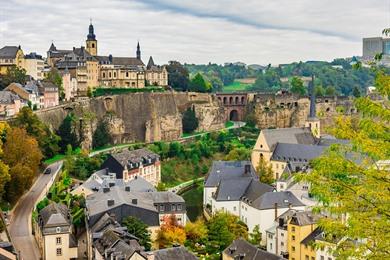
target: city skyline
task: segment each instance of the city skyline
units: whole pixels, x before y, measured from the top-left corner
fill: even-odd
[[[288,1],[246,1],[242,4],[237,1],[229,1],[220,2],[201,0],[196,2],[172,0],[157,1],[153,0],[134,1],[114,0],[108,1],[98,0],[92,5],[84,1],[25,1],[14,0],[4,1],[0,16],[0,45],[21,45],[26,54],[33,51],[45,56],[52,41],[60,49],[84,46],[90,20],[92,18],[99,47],[99,55],[128,56],[135,56],[136,44],[140,41],[144,62],[151,54],[157,63],[165,63],[170,60],[177,60],[188,63],[219,63],[240,61],[250,64],[276,64],[304,60],[329,60],[340,57],[360,56],[362,52],[362,37],[380,36],[381,30],[389,24],[389,2],[385,0],[363,1],[331,1],[327,3],[306,0],[294,1],[293,5]]]

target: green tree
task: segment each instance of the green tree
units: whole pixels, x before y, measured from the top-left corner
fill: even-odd
[[[189,108],[184,112],[182,120],[183,130],[184,133],[191,133],[195,130],[196,130],[199,124],[198,118],[196,116],[194,111],[190,108]]]
[[[60,140],[60,137],[54,134],[47,125],[44,124],[32,110],[28,107],[23,107],[18,114],[14,122],[13,121],[13,126],[20,127],[26,129],[27,133],[35,138],[38,142],[41,150],[45,158],[49,158],[52,157],[58,153],[60,149],[58,144]]]
[[[11,177],[9,173],[9,168],[1,159],[0,162],[0,201],[4,193],[4,188],[7,182],[8,183],[10,181]],[[0,122],[0,136],[3,137],[9,129],[9,125],[5,122]],[[2,158],[3,154],[3,142],[1,137],[0,139],[0,158]]]
[[[275,181],[271,165],[270,165],[265,161],[263,157],[260,157],[259,164],[256,170],[259,176],[260,182],[268,184],[272,184]]]
[[[337,92],[336,94],[336,91],[335,87],[331,86],[328,86],[325,90],[325,95],[328,96],[336,96]]]
[[[244,147],[238,147],[233,149],[225,156],[225,160],[230,161],[239,161],[248,160],[250,156],[250,150],[249,150]]]
[[[380,160],[390,160],[390,105],[388,99],[381,102],[374,101],[367,97],[360,97],[355,100],[355,105],[361,115],[357,118],[345,116],[337,118],[335,128],[330,132],[337,137],[350,140],[351,145],[332,145],[327,153],[312,162],[313,170],[306,174],[301,174],[296,180],[310,183],[310,193],[320,202],[315,211],[328,212],[330,217],[321,219],[319,225],[329,237],[327,239],[334,237],[343,238],[338,244],[335,252],[340,259],[390,259],[390,181],[389,168],[376,162]],[[390,96],[390,76],[381,69],[375,68],[377,72],[375,83],[377,90],[385,97]]]
[[[316,96],[323,96],[325,95],[325,91],[323,87],[321,85],[317,85],[314,87],[315,95]]]
[[[149,251],[151,248],[151,240],[150,233],[148,230],[148,226],[143,222],[139,219],[135,217],[129,216],[123,220],[122,224],[126,227],[128,232],[133,235],[139,238],[139,242],[141,246],[144,246],[146,251]]]
[[[203,219],[199,218],[194,222],[188,222],[185,226],[185,230],[187,238],[187,240],[190,240],[193,244],[197,243],[201,243],[205,241],[207,238],[208,232],[207,227]]]
[[[166,67],[168,74],[168,83],[173,89],[183,91],[187,91],[189,87],[189,73],[187,69],[181,64],[177,61],[170,61],[168,65]]]
[[[97,125],[97,127],[93,135],[93,148],[95,148],[104,147],[104,146],[109,144],[112,143],[112,139],[111,135],[109,131],[108,124],[106,120],[101,120]]]
[[[197,73],[191,81],[189,90],[191,91],[198,92],[210,92],[211,90],[211,84],[205,80],[203,76],[199,73]]]
[[[57,132],[57,135],[61,137],[59,144],[60,147],[62,152],[65,152],[67,148],[67,145],[71,145],[73,149],[77,148],[79,145],[79,140],[75,131],[74,122],[75,124],[75,119],[74,115],[71,113],[65,117]]]
[[[22,68],[20,68],[16,66],[12,66],[8,68],[7,67],[7,71],[5,75],[1,77],[0,78],[0,89],[2,89],[6,88],[9,84],[14,83],[18,83],[22,85],[25,85],[27,80],[26,70]]]
[[[295,77],[291,78],[290,83],[291,86],[290,91],[295,94],[297,94],[301,96],[305,95],[306,91],[303,80],[301,78],[294,76]]]
[[[259,227],[259,225],[256,225],[253,230],[253,232],[249,234],[249,238],[248,240],[251,244],[256,245],[260,245],[261,239],[261,233]]]
[[[178,142],[171,142],[169,146],[169,157],[171,157],[180,156],[182,153],[183,149],[182,145]]]
[[[45,80],[46,80],[52,83],[58,87],[60,99],[63,100],[65,96],[65,92],[64,91],[62,77],[59,72],[58,69],[54,68],[52,68],[46,75]]]
[[[361,95],[359,88],[355,86],[353,89],[353,93],[352,93],[355,98],[359,98]]]

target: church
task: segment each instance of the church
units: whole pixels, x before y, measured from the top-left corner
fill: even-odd
[[[47,53],[47,61],[50,66],[58,69],[62,75],[66,76],[66,82],[71,86],[64,86],[64,88],[68,87],[65,92],[67,97],[83,96],[87,95],[88,90],[100,87],[109,88],[143,88],[149,86],[168,86],[168,74],[165,66],[159,66],[155,64],[151,56],[146,66],[141,58],[141,49],[138,41],[136,57],[116,57],[112,55],[104,56],[98,55],[98,43],[92,22],[89,26],[89,31],[86,41],[86,47],[82,46],[79,48],[73,48],[73,50],[63,50],[59,49],[52,43]]]

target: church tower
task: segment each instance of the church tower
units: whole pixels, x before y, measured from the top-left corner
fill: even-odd
[[[317,118],[316,113],[316,105],[314,83],[314,77],[312,74],[312,79],[310,83],[309,84],[310,104],[310,110],[309,115],[305,123],[305,127],[309,127],[310,128],[312,133],[315,137],[320,138],[321,134],[320,133],[320,120]]]
[[[94,28],[91,20],[91,22],[89,26],[89,34],[87,35],[86,46],[86,50],[93,56],[97,56],[97,42],[96,37],[94,33]]]
[[[140,45],[138,41],[137,46],[136,56],[138,60],[141,60],[141,54]]]

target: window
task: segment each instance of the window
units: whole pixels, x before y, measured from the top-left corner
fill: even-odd
[[[176,205],[171,205],[171,207],[172,211],[176,211]]]
[[[320,260],[324,260],[324,256],[320,256]]]
[[[56,237],[56,244],[59,245],[62,243],[61,238],[62,237]]]
[[[60,227],[56,227],[56,233],[60,233],[61,232],[61,228]]]
[[[292,235],[292,240],[295,241],[295,237],[296,236]]]
[[[307,247],[309,246],[305,245],[305,249],[309,248]]]
[[[177,209],[178,211],[182,210],[182,205],[180,203],[178,206],[177,204]]]
[[[311,257],[311,260],[315,260],[315,257]]]
[[[164,205],[160,205],[160,211],[164,211]]]
[[[284,237],[284,233],[281,233],[281,236]]]
[[[332,260],[332,258],[330,257],[328,257],[328,260]]]
[[[284,246],[284,242],[281,242],[281,246]]]
[[[92,48],[95,48],[95,44],[93,42],[92,44]]]
[[[295,232],[295,228],[294,225],[291,229],[292,232]]]
[[[272,234],[269,234],[268,236],[271,240],[273,238]]]
[[[307,255],[305,255],[305,260],[309,260],[309,256]]]
[[[236,206],[234,206],[233,209],[233,211],[236,211]]]
[[[272,251],[272,243],[270,243],[270,248]]]
[[[58,256],[62,256],[62,248],[57,248],[56,251],[56,255]]]

